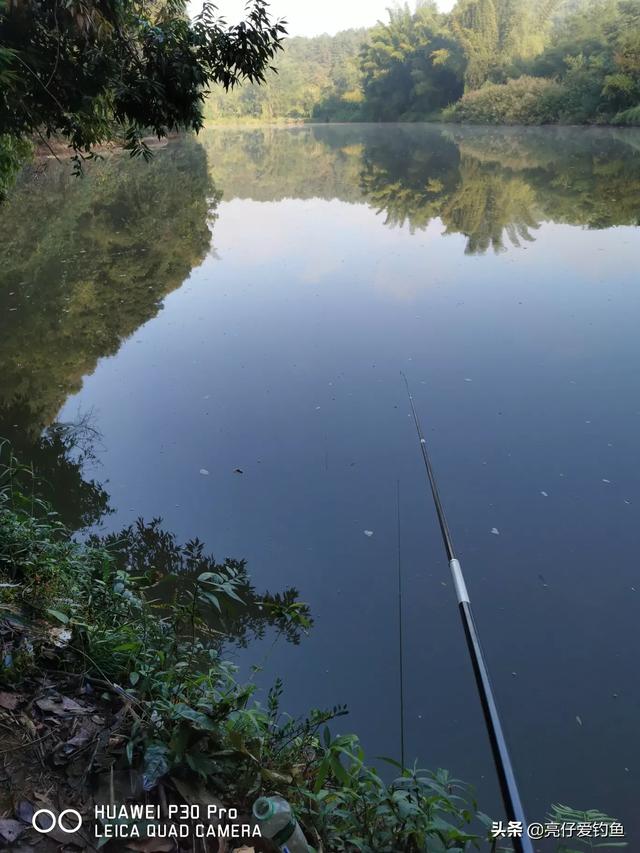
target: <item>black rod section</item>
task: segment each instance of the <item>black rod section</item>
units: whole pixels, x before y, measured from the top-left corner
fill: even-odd
[[[516,853],[534,853],[533,845],[527,834],[527,823],[504,733],[500,719],[488,670],[472,611],[470,601],[461,567],[456,557],[450,532],[424,436],[406,375],[402,373],[410,403],[414,421],[420,442],[420,446],[453,579],[468,648],[479,693],[503,800],[508,819],[523,824],[523,837],[512,838]]]
[[[401,526],[400,499],[400,481],[397,479],[397,490],[396,494],[397,512],[397,531],[398,571],[398,624],[399,634],[398,638],[399,648],[399,701],[400,723],[400,745],[401,763],[404,770],[405,764],[405,721],[404,698],[404,675],[403,610],[402,571]]]

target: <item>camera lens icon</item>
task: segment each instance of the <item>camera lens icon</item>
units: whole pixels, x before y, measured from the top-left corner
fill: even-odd
[[[64,833],[68,834],[72,834],[76,832],[81,828],[83,821],[82,815],[76,809],[64,809],[57,817],[53,811],[47,809],[39,809],[33,815],[31,823],[33,828],[39,833],[46,834],[57,828]],[[63,819],[67,816],[69,816],[67,821],[63,823]],[[70,824],[75,821],[75,825]]]

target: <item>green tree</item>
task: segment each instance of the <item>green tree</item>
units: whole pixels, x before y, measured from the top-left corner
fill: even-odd
[[[285,26],[269,19],[266,0],[251,0],[244,22],[228,27],[208,1],[193,23],[186,14],[186,0],[70,0],[62,4],[55,0],[0,0],[0,134],[21,138],[66,137],[79,158],[121,129],[132,153],[150,154],[142,139],[150,131],[159,137],[179,128],[200,129],[203,120],[202,105],[205,90],[217,82],[228,90],[244,79],[261,82],[281,45]]]
[[[497,62],[499,47],[499,38],[498,19],[494,0],[459,0],[451,16],[451,25],[453,33],[461,46],[467,61],[464,80],[466,89],[476,89],[486,81]]]
[[[396,9],[390,9],[388,23],[380,23],[371,30],[368,42],[362,51],[363,84],[367,115],[376,120],[392,120],[423,117],[456,100],[462,92],[463,57],[447,26],[447,18],[438,12],[435,2],[428,0],[419,4],[413,14],[407,5]]]
[[[467,90],[477,89],[488,79],[504,79],[514,62],[533,57],[542,52],[549,38],[554,17],[563,0],[542,0],[533,4],[527,0],[458,0],[451,16],[451,27],[463,50],[467,60],[465,76],[465,86]]]
[[[561,118],[565,121],[616,121],[618,113],[623,119],[624,114],[639,108],[640,102],[640,0],[583,0],[583,2],[558,20],[549,47],[529,66],[533,74],[556,77],[563,84],[564,92]]]
[[[359,106],[362,100],[359,63],[359,53],[367,32],[362,29],[344,31],[333,36],[323,35],[312,38],[299,37],[288,39],[279,58],[277,73],[273,71],[267,72],[266,85],[258,85],[247,82],[228,94],[222,86],[213,87],[204,110],[208,119],[219,120],[237,119],[245,117],[270,121],[277,119],[294,119],[347,120],[359,117]]]

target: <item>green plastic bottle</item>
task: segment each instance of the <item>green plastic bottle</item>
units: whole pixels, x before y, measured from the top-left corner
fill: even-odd
[[[253,814],[258,824],[262,836],[270,839],[278,845],[281,853],[314,853],[313,849],[308,844],[292,810],[288,802],[278,795],[271,797],[261,797],[254,802],[253,809]]]

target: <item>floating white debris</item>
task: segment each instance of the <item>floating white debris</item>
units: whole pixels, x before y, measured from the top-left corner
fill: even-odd
[[[500,534],[499,530],[495,527],[493,527],[490,532],[494,535],[500,535]]]
[[[364,530],[364,535],[370,538],[371,537],[374,535],[374,532],[370,530]]]
[[[209,471],[207,469],[203,468],[202,467],[199,471],[200,474],[204,476],[208,476],[209,475]]]
[[[541,491],[540,494],[545,497],[547,497],[549,496],[547,492],[545,491]]]
[[[316,411],[320,410],[322,408],[319,406],[317,406],[315,407]]]
[[[604,478],[602,478],[602,482],[606,484],[610,484],[612,482],[608,479]]]
[[[578,715],[576,715],[576,720],[579,726],[583,726],[583,722],[580,716]]]
[[[473,381],[471,378],[465,378],[464,380],[465,382],[469,382],[469,383]]]

